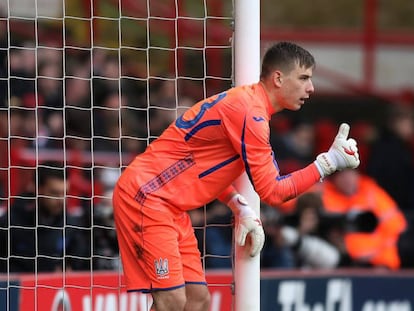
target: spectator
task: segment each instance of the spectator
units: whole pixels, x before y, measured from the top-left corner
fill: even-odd
[[[272,132],[271,144],[276,153],[280,170],[286,172],[294,171],[307,165],[312,162],[315,156],[314,144],[315,138],[315,132],[313,124],[310,121],[299,118],[294,118],[293,120],[291,129],[282,135],[276,135]]]
[[[93,111],[94,123],[93,121],[94,139],[94,150],[119,151],[119,140],[121,136],[121,131],[123,128],[120,123],[121,114],[120,113],[122,107],[126,106],[126,100],[115,91],[104,98],[101,105],[95,105]],[[125,123],[126,126],[131,123]]]
[[[281,234],[282,222],[281,214],[275,209],[267,205],[263,204],[260,209],[262,222],[265,234],[265,241],[261,256],[261,267],[266,268],[272,268],[287,269],[296,267],[295,256],[290,246],[286,245]]]
[[[382,188],[392,196],[400,208],[405,214],[409,221],[414,224],[414,156],[411,144],[414,138],[414,129],[413,108],[396,104],[391,106],[388,114],[388,119],[385,128],[377,141],[371,146],[371,150],[367,162],[367,166],[366,170],[367,174],[374,178]]]
[[[401,234],[406,229],[407,224],[403,214],[399,209],[397,204],[390,195],[371,178],[356,171],[347,169],[334,174],[325,181],[322,187],[321,193],[323,201],[324,212],[331,215],[347,216],[348,221],[343,222],[342,232],[337,230],[331,231],[329,239],[340,249],[344,249],[355,264],[365,266],[385,267],[391,269],[398,269],[401,263],[398,248],[398,241]]]
[[[319,194],[315,192],[307,192],[298,197],[293,203],[294,207],[294,211],[284,216],[283,223],[286,225],[296,228],[296,229],[300,235],[320,235],[320,227],[322,222],[323,204],[322,200]]]
[[[42,140],[38,139],[39,143],[39,148],[44,147],[42,148],[49,149],[63,149],[64,143],[64,116],[63,111],[54,111],[47,113],[45,117],[44,124],[42,127],[45,131],[45,135]]]
[[[121,85],[120,81],[121,69],[120,62],[117,56],[108,54],[104,51],[97,49],[95,49],[93,53],[94,58],[93,59],[93,91],[94,103],[100,103],[105,100],[108,95],[112,93],[119,93],[121,90]]]
[[[93,140],[94,144],[94,150],[118,152],[122,147],[122,151],[136,154],[143,152],[146,146],[144,138],[147,134],[146,130],[142,130],[142,125],[137,121],[138,117],[134,110],[129,108],[126,96],[121,96],[117,93],[109,93],[102,103],[102,106],[95,106],[93,110],[94,123],[93,121],[94,136]],[[119,141],[121,138],[121,147]]]
[[[322,200],[319,194],[314,192],[308,192],[298,197],[294,204],[295,208],[294,213],[289,214],[284,216],[281,222],[280,229],[276,235],[279,241],[279,249],[286,253],[289,251],[293,262],[292,267],[317,269],[336,268],[340,263],[341,253],[336,247],[328,242],[324,237],[322,229],[323,216],[322,213],[323,208],[322,204]]]
[[[92,133],[91,119],[91,115],[90,72],[90,65],[88,61],[80,62],[75,61],[68,67],[72,68],[65,74],[70,75],[65,80],[65,112],[64,110],[65,119],[66,135],[65,142],[68,149],[85,150],[91,150],[90,138]]]
[[[2,247],[0,257],[4,258],[8,257],[8,271],[32,273],[37,272],[53,272],[71,269],[77,270],[88,268],[88,244],[78,227],[79,219],[65,212],[65,203],[64,199],[68,186],[65,180],[64,170],[51,163],[47,163],[37,168],[37,193],[23,193],[14,201],[7,213],[0,218],[0,227],[9,229],[1,231],[0,239]],[[4,259],[2,269],[6,272],[5,261]],[[85,258],[84,260],[77,258],[78,256]]]
[[[38,83],[37,85],[38,89],[39,102],[42,101],[44,108],[44,112],[46,115],[52,112],[57,108],[63,108],[63,82],[62,63],[61,59],[57,59],[52,62],[52,61],[45,59],[43,63],[39,64]],[[57,56],[48,55],[52,60],[60,56],[58,53]],[[44,54],[45,50],[42,50]]]
[[[93,270],[118,270],[120,265],[118,252],[119,253],[114,226],[113,211],[111,197],[112,199],[112,191],[107,191],[100,202],[94,205],[93,214],[93,227],[94,225],[93,234]]]
[[[36,69],[36,62],[35,47],[30,43],[24,43],[23,46],[14,48],[10,50],[9,62],[10,76],[10,97],[17,97],[22,100],[34,97],[35,91],[35,82],[34,82],[36,75],[35,73]]]
[[[155,80],[150,86],[149,106],[149,115],[151,120],[149,132],[151,136],[159,136],[165,128],[179,116],[196,102],[191,98],[186,96],[180,96],[177,81],[173,78],[169,77],[164,79]]]
[[[98,270],[110,270],[119,269],[120,265],[119,258],[119,253],[114,224],[112,200],[112,190],[120,174],[119,169],[115,168],[111,169],[107,167],[94,171],[94,177],[98,176],[101,195],[99,195],[99,199],[94,200],[92,207],[93,221],[88,225],[93,226],[93,269]],[[93,194],[85,195],[84,196],[89,197]],[[94,191],[96,194],[96,189]]]

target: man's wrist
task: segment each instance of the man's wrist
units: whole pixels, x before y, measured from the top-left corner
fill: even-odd
[[[319,154],[314,162],[321,176],[321,178],[323,178],[335,172],[337,168],[329,152],[325,152],[320,154]]]
[[[241,215],[248,214],[247,212],[251,210],[249,206],[247,200],[240,194],[238,193],[232,196],[232,197],[227,204],[236,216],[237,215]]]
[[[324,178],[325,176],[325,174],[321,166],[317,160],[315,160],[314,163],[319,173],[321,178]]]

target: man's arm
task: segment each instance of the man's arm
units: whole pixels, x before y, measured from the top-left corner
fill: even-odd
[[[231,199],[234,195],[238,194],[237,190],[231,185],[227,187],[217,198],[219,200],[223,203],[227,205],[227,204]],[[238,212],[233,210],[232,209],[233,213]],[[230,205],[229,207],[231,208]]]
[[[273,201],[267,202],[271,205],[277,205],[295,197],[306,191],[319,180],[339,170],[347,168],[354,168],[358,167],[360,163],[357,145],[356,141],[352,138],[348,138],[350,128],[348,124],[342,123],[330,149],[326,152],[319,154],[314,162],[303,169],[294,172],[285,176],[277,176],[276,183],[272,190],[273,192],[268,196]]]
[[[280,176],[276,161],[273,159],[270,144],[262,139],[268,137],[268,129],[262,125],[253,130],[246,127],[246,118],[245,116],[241,133],[241,153],[242,158],[245,163],[246,171],[255,189],[258,193],[261,200],[272,206],[277,206],[284,202],[296,197],[306,191],[319,180],[339,170],[358,167],[360,163],[358,151],[355,140],[348,137],[350,126],[344,123],[341,125],[332,145],[328,151],[320,154],[313,163],[302,169],[285,176]],[[236,193],[234,188],[229,187],[220,195],[221,201],[225,203],[230,207],[237,218],[236,231],[241,236],[236,236],[240,245],[244,245],[245,240],[247,233],[263,231],[260,220],[241,195]],[[234,130],[229,138],[233,139],[232,143],[237,146]],[[256,246],[261,244],[259,252],[265,241],[258,238]],[[246,139],[246,132],[255,137]],[[264,130],[265,135],[254,135],[254,133],[263,133]],[[255,254],[255,249],[251,251]],[[245,143],[250,141],[254,143]]]
[[[328,151],[320,154],[313,163],[302,169],[286,175],[281,175],[276,160],[273,155],[273,150],[269,143],[270,131],[269,125],[265,118],[266,116],[259,110],[244,110],[240,109],[239,113],[227,114],[223,113],[222,118],[229,138],[236,151],[239,152],[241,158],[244,163],[245,170],[255,190],[259,195],[261,200],[271,206],[277,207],[283,203],[291,199],[296,197],[306,191],[321,179],[331,174],[337,170],[348,168],[356,168],[359,164],[359,159],[358,150],[354,139],[348,138],[349,130],[349,126],[345,123],[341,125],[332,145]],[[277,156],[277,150],[275,152]]]

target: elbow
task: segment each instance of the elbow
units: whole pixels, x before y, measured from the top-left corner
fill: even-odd
[[[272,207],[277,208],[277,210],[283,213],[292,213],[295,209],[295,203],[294,196],[292,197],[283,196],[275,194],[270,193],[261,197],[261,201],[267,205]]]
[[[286,202],[292,199],[294,197],[281,196],[280,194],[276,193],[272,193],[263,195],[263,196],[259,194],[259,195],[264,203],[270,206],[280,206]]]
[[[279,206],[288,201],[296,197],[297,195],[297,190],[293,182],[288,178],[281,178],[277,179],[271,183],[268,183],[264,186],[256,189],[262,201],[271,206]]]

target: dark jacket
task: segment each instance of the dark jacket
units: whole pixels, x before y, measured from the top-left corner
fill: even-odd
[[[49,272],[62,270],[65,263],[65,269],[87,269],[90,245],[89,247],[87,231],[80,227],[81,222],[79,218],[63,213],[56,216],[49,215],[43,210],[41,206],[36,207],[38,202],[33,194],[25,194],[14,201],[10,208],[10,212],[0,217],[0,243],[1,245],[0,256],[1,261],[0,266],[1,271],[7,272],[7,257],[10,272],[26,272],[30,273],[39,272]],[[84,257],[83,260],[74,257]]]

